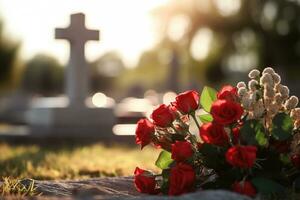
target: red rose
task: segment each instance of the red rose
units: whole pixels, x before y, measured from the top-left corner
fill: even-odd
[[[233,141],[234,144],[237,144],[239,142],[240,132],[240,127],[236,127],[232,129]]]
[[[176,106],[176,104],[177,103],[173,102],[168,106],[171,111],[171,113],[172,113],[174,118],[179,118],[180,116],[178,112],[178,110]]]
[[[173,144],[172,145],[172,159],[176,161],[176,162],[180,162],[184,161],[189,158],[193,155],[193,150],[191,145],[192,144],[186,141],[177,141]]]
[[[251,197],[255,197],[257,193],[255,188],[251,182],[249,181],[243,181],[239,182],[235,182],[232,186],[232,190],[235,192],[246,195]]]
[[[211,123],[206,123],[201,126],[200,131],[199,133],[202,140],[206,143],[222,146],[223,146],[228,143],[228,138],[227,134],[224,129],[224,126],[219,124],[210,122]]]
[[[181,93],[176,97],[176,101],[175,104],[174,104],[179,111],[184,114],[188,114],[196,110],[198,110],[197,109],[199,105],[199,96],[198,92],[197,92],[193,90],[190,90],[183,93]]]
[[[137,167],[136,168],[134,174],[135,175],[134,179],[134,183],[137,190],[142,193],[153,194],[157,194],[159,190],[155,189],[156,185],[155,177],[150,174],[151,173],[147,174],[148,172],[144,170]]]
[[[294,154],[296,155],[292,155],[291,160],[292,163],[296,168],[300,168],[300,155],[298,154]]]
[[[226,158],[227,162],[231,164],[233,166],[243,168],[251,168],[254,164],[256,159],[256,155],[257,149],[255,146],[235,146],[228,149],[228,151],[226,153]]]
[[[153,135],[155,131],[154,124],[147,119],[140,119],[137,124],[136,130],[135,133],[136,144],[140,144],[141,145],[141,149],[145,146],[149,144],[151,142]]]
[[[171,125],[171,124],[174,120],[176,116],[170,108],[171,107],[164,105],[166,104],[161,104],[160,106],[153,111],[151,117],[153,120],[155,125],[162,127],[167,127]]]
[[[230,85],[226,85],[224,86],[223,86],[221,90],[218,92],[217,97],[218,99],[222,99],[226,100],[235,101],[237,100],[238,96],[237,88]]]
[[[169,195],[179,195],[192,191],[194,188],[196,177],[193,167],[189,165],[182,163],[178,163],[176,166],[171,169],[170,176],[169,191]]]
[[[233,101],[223,100],[216,100],[212,105],[211,109],[211,113],[213,117],[214,120],[218,123],[225,125],[231,124],[231,123],[235,122],[240,119],[243,113],[243,109],[239,103],[231,102]]]

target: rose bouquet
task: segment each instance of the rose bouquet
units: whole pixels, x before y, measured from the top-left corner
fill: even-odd
[[[288,194],[296,195],[300,188],[300,108],[296,108],[299,99],[295,96],[289,96],[289,88],[281,84],[281,77],[271,68],[265,68],[261,74],[259,70],[252,70],[249,74],[250,80],[247,85],[243,82],[239,82],[236,87],[228,85],[222,87],[218,92],[212,88],[205,86],[200,96],[197,91],[187,91],[178,95],[170,105],[161,104],[153,112],[150,119],[140,119],[137,124],[136,133],[136,143],[140,145],[142,149],[150,143],[162,150],[155,164],[161,170],[161,174],[155,174],[137,167],[134,172],[135,178],[135,186],[139,192],[151,194],[158,194],[179,195],[197,190],[214,189],[225,189],[253,197],[258,194],[273,198]],[[192,134],[189,126],[192,122],[197,126],[199,134]]]

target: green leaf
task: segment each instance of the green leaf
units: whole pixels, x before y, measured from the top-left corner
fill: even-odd
[[[161,169],[165,169],[169,168],[169,165],[174,161],[171,157],[171,153],[163,150],[159,155],[157,161],[156,159],[155,165]]]
[[[249,145],[259,145],[264,146],[266,145],[268,141],[265,135],[264,131],[263,126],[259,121],[255,120],[248,120],[247,119],[240,130],[241,138],[243,142]]]
[[[206,112],[210,112],[211,106],[213,102],[217,99],[217,91],[214,89],[206,86],[203,90],[200,98],[200,103],[203,108]]]
[[[202,123],[206,123],[214,121],[213,120],[213,116],[210,114],[203,114],[199,116],[199,118]]]
[[[272,127],[272,135],[276,140],[283,141],[289,139],[292,135],[293,126],[293,122],[291,118],[288,114],[284,113],[279,113],[274,117]]]
[[[255,135],[256,140],[260,146],[266,146],[268,144],[268,140],[265,135],[263,131],[259,130],[256,132],[256,137]]]
[[[259,192],[260,193],[265,195],[274,194],[283,194],[285,191],[285,187],[274,181],[266,178],[260,177],[255,177],[257,178],[253,178],[251,182],[252,182],[255,187],[256,187]]]
[[[168,193],[169,185],[170,169],[166,169],[162,170],[162,179],[161,188],[160,188],[163,193],[166,194]]]

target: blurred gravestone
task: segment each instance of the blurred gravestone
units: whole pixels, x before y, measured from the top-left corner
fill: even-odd
[[[7,123],[11,124],[20,125],[26,124],[25,112],[27,111],[30,104],[31,97],[27,93],[20,89],[14,91],[9,94],[5,96],[1,96],[0,99],[0,121],[3,123]]]
[[[63,137],[68,136],[73,137],[110,137],[112,132],[112,128],[115,122],[115,117],[111,108],[95,108],[87,107],[85,103],[89,91],[88,83],[89,77],[87,65],[85,58],[85,43],[90,40],[99,40],[99,32],[95,30],[90,30],[85,27],[85,15],[81,13],[71,15],[71,22],[69,27],[64,29],[58,28],[55,33],[56,39],[65,39],[69,41],[70,45],[70,59],[65,74],[66,92],[68,99],[68,103],[66,106],[64,99],[56,99],[59,101],[44,101],[42,100],[35,104],[27,113],[27,118],[33,135],[40,136],[46,135],[55,137],[59,136]]]

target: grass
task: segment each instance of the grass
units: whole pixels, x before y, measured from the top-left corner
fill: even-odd
[[[22,183],[22,181],[15,179],[7,178],[3,178],[3,182],[0,187],[0,190],[1,196],[14,196],[20,198],[20,197],[29,196],[36,196],[40,195],[37,191],[36,193],[36,188],[34,184],[34,180],[30,180],[30,183],[27,185]]]
[[[95,177],[120,176],[127,176],[132,175],[135,168],[137,166],[149,169],[155,171],[158,169],[153,165],[160,151],[149,147],[145,148],[141,152],[137,146],[132,147],[124,145],[116,144],[107,145],[100,143],[87,145],[63,144],[53,146],[49,145],[45,146],[39,145],[17,145],[5,143],[0,143],[0,177],[11,177],[17,179],[29,178],[41,180],[64,179],[81,179]]]

